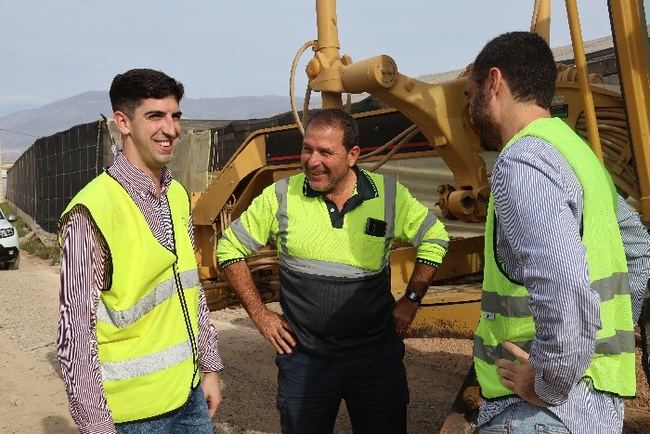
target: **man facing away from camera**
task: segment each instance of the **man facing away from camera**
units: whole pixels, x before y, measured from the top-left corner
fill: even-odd
[[[623,398],[636,396],[634,323],[638,318],[650,270],[650,239],[637,214],[617,194],[609,174],[585,142],[561,119],[551,117],[549,111],[555,88],[556,68],[552,54],[544,39],[533,33],[512,31],[490,41],[476,58],[467,85],[470,114],[484,148],[501,152],[493,168],[485,236],[485,264],[480,323],[474,340],[474,361],[483,399],[479,414],[480,432],[537,432],[610,433],[623,431]]]

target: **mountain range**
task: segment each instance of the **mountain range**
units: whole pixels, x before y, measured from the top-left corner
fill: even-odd
[[[107,91],[89,91],[84,93],[48,104],[36,109],[24,110],[0,118],[2,153],[2,161],[15,161],[37,138],[50,135],[60,131],[64,131],[75,125],[91,122],[100,119],[100,113],[110,117],[112,112]],[[289,111],[290,103],[288,96],[250,96],[219,98],[202,98],[198,99],[184,98],[181,103],[183,118],[194,119],[228,120],[262,118]],[[302,98],[296,102],[302,109]]]
[[[110,117],[112,113],[109,102],[108,91],[91,91],[51,103],[36,109],[20,111],[4,117],[0,117],[0,142],[2,146],[2,161],[14,161],[39,137],[50,135],[60,131],[64,131],[76,125],[100,119],[100,113]],[[184,99],[180,105],[185,119],[227,120],[241,120],[268,117],[291,110],[289,98],[285,96],[241,96],[243,97]],[[584,46],[588,61],[597,66],[600,57],[613,50],[613,41],[611,35],[586,42]],[[417,77],[424,82],[437,82],[451,80],[458,77],[463,69]],[[573,48],[569,45],[553,49],[555,60],[563,63],[572,64]],[[309,105],[315,107],[320,106],[320,98],[313,94]],[[301,110],[303,102],[301,98],[297,98],[297,105]],[[353,102],[365,96],[353,96]]]

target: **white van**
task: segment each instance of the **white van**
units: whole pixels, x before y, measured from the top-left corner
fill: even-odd
[[[19,247],[19,239],[17,231],[11,223],[17,220],[13,214],[6,217],[0,209],[0,263],[4,264],[7,269],[18,269],[20,260]]]

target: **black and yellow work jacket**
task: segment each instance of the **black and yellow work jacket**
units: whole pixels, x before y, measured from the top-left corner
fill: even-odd
[[[280,270],[280,299],[284,314],[297,337],[300,346],[306,351],[331,357],[356,355],[371,351],[396,334],[391,316],[395,301],[391,292],[389,255],[393,239],[401,239],[417,247],[417,260],[435,266],[441,262],[448,245],[448,237],[443,225],[431,212],[411,196],[407,189],[390,177],[379,175],[355,168],[357,175],[357,189],[341,210],[320,193],[312,190],[303,173],[281,180],[266,188],[225,232],[217,247],[217,257],[221,268],[243,259],[266,244],[270,238],[278,251]]]

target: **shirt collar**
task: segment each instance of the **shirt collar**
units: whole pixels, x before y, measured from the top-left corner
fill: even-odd
[[[116,156],[114,163],[109,169],[110,174],[118,180],[122,184],[128,185],[134,190],[140,193],[147,193],[152,195],[156,195],[156,186],[151,178],[127,159],[121,151]],[[167,167],[163,167],[161,171],[161,194],[165,194],[173,178],[171,172]]]
[[[356,164],[352,168],[356,174],[356,192],[364,202],[365,200],[379,197],[376,185],[370,176],[366,171],[361,169]],[[307,177],[305,177],[303,185],[303,194],[307,197],[316,197],[323,196],[323,193],[315,190],[311,187]]]

